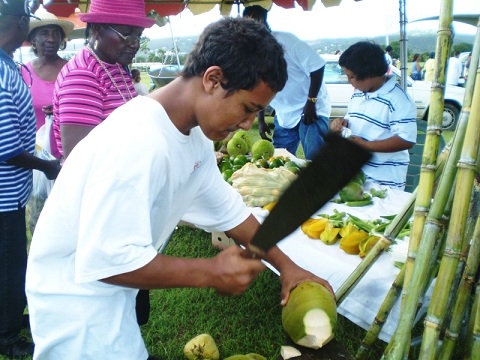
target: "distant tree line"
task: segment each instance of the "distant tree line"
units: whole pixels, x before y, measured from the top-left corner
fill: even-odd
[[[452,45],[452,54],[454,51],[458,51],[458,53],[467,52],[471,52],[473,48],[473,44],[463,42]],[[393,41],[389,44],[392,46],[393,50],[392,58],[400,59],[400,41]],[[425,62],[429,57],[430,51],[427,51],[420,53],[420,62]],[[413,56],[416,52],[408,48],[407,53],[407,58],[410,62]],[[384,45],[380,45],[384,48],[386,47],[385,43]],[[433,48],[432,51],[436,51]]]
[[[187,47],[183,53],[176,47],[167,43],[171,42],[167,38],[159,48],[152,49],[148,46],[151,41],[147,36],[142,36],[140,49],[135,57],[134,62],[141,63],[152,62],[156,62],[168,64],[177,64],[177,52],[181,64],[184,63],[187,56],[191,49]],[[414,53],[419,53],[421,58],[421,62],[425,62],[429,57],[430,51],[435,51],[436,39],[436,34],[412,34],[409,38],[407,58],[410,62]],[[343,50],[353,43],[360,39],[355,38],[350,39],[322,39],[307,41],[313,48],[321,53],[332,53],[336,50]],[[459,42],[453,44],[452,51],[458,51],[459,53],[472,51],[473,44],[461,40],[468,40],[472,38],[458,33],[456,37]],[[394,40],[389,43],[393,49],[393,53],[392,58],[400,59],[400,40]],[[376,37],[371,39],[384,48],[388,45],[381,42],[382,37]],[[158,39],[153,42],[158,45]],[[182,38],[176,39],[180,41]],[[390,37],[395,39],[395,36]]]
[[[150,49],[149,46],[150,39],[146,36],[142,36],[141,41],[141,46],[134,59],[134,63],[139,63],[154,62],[168,64],[177,64],[177,51],[178,53],[178,57],[180,61],[180,64],[183,64],[187,55],[186,54],[182,54],[178,48],[173,47],[169,49],[165,48]]]

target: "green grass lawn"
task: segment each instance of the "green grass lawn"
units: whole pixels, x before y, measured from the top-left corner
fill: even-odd
[[[151,354],[161,358],[174,360],[183,358],[183,348],[187,341],[199,334],[208,333],[216,340],[222,358],[237,354],[253,352],[260,354],[271,360],[279,359],[281,345],[287,344],[288,338],[281,325],[280,287],[279,276],[267,269],[257,278],[243,295],[231,297],[220,296],[213,289],[175,289],[151,291],[152,310],[149,323],[142,328],[147,347]],[[220,251],[212,245],[211,235],[200,230],[181,226],[175,232],[165,251],[167,255],[186,257],[213,257]],[[352,354],[356,351],[365,331],[345,318],[340,316],[336,339]],[[384,346],[378,346],[372,354],[372,359],[379,359]],[[322,349],[318,353],[318,359],[322,359]]]

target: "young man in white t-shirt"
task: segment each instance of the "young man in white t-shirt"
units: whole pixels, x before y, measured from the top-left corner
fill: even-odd
[[[182,74],[172,82],[147,96],[137,97],[117,109],[74,148],[66,161],[39,220],[30,251],[27,275],[27,291],[33,338],[36,344],[35,355],[36,359],[103,360],[149,359],[135,315],[135,299],[138,289],[160,289],[184,287],[212,287],[222,294],[241,294],[265,266],[257,259],[244,258],[241,247],[232,246],[211,259],[170,257],[157,253],[181,219],[208,231],[223,231],[247,247],[260,225],[238,193],[224,181],[217,167],[212,140],[222,140],[232,131],[250,128],[257,112],[265,108],[276,93],[284,87],[287,76],[283,49],[266,28],[251,19],[227,18],[207,26],[187,60]],[[280,273],[282,305],[287,302],[290,291],[301,281],[312,279],[324,285],[333,292],[328,282],[300,268],[275,246],[267,252],[266,258]]]

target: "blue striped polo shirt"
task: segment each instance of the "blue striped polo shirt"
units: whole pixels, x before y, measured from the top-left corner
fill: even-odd
[[[385,84],[375,92],[364,93],[356,89],[350,101],[348,113],[345,118],[348,122],[348,127],[352,130],[352,135],[359,136],[368,141],[383,140],[396,135],[405,140],[414,144],[417,136],[416,119],[416,105],[409,95],[397,84],[395,76],[389,76]],[[394,152],[374,152],[372,158],[362,169],[368,178],[382,185],[404,190],[409,161],[409,155],[408,150]]]
[[[0,212],[14,211],[18,209],[18,205],[25,206],[32,191],[32,170],[7,164],[8,160],[20,155],[24,151],[33,154],[35,146],[36,123],[30,91],[20,75],[16,65],[6,52],[0,49]]]

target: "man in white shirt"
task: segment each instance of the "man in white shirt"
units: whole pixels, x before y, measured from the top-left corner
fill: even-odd
[[[331,108],[327,90],[323,80],[324,70],[326,62],[314,49],[291,33],[274,31],[272,33],[276,39],[285,48],[285,59],[287,63],[288,80],[283,90],[277,93],[270,105],[275,109],[273,140],[274,148],[284,148],[295,155],[300,142],[306,159],[311,159],[324,144],[324,137],[329,129],[329,119]],[[267,20],[267,10],[259,5],[252,5],[245,8],[242,17],[250,17],[262,23],[270,30]],[[267,140],[266,133],[270,134],[270,130],[264,121],[264,111],[258,113],[259,132],[262,138]]]
[[[449,58],[447,66],[446,83],[446,85],[453,85],[458,86],[460,77],[461,77],[462,73],[462,65],[460,60],[458,59],[459,53],[458,51],[454,51],[453,56]]]
[[[393,53],[393,49],[391,45],[388,45],[385,50],[385,59],[387,62],[387,64],[389,67],[393,65],[393,61],[391,55]]]

